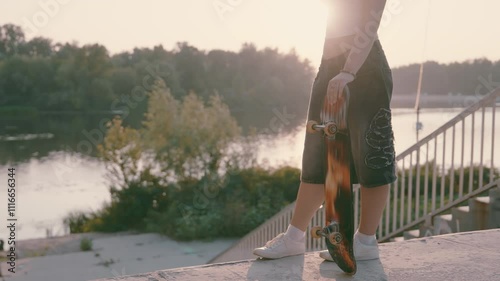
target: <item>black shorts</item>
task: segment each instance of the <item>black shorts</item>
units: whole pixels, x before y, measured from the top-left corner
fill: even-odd
[[[390,104],[393,89],[392,74],[379,40],[376,40],[366,60],[359,70],[355,80],[347,84],[349,97],[347,117],[347,122],[351,147],[352,164],[351,168],[352,184],[358,183],[365,187],[375,187],[396,181],[395,164],[394,137],[392,128]],[[323,184],[325,180],[325,171],[326,157],[325,140],[322,134],[314,134],[306,133],[302,161],[301,181],[306,183]],[[344,65],[347,53],[333,58],[322,61],[313,85],[310,98],[308,112],[308,120],[320,121],[320,114],[327,90],[328,82],[341,71]]]

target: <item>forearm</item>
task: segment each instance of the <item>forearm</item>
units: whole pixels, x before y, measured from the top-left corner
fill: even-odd
[[[354,43],[351,47],[343,69],[347,72],[356,74],[363,64],[368,56],[375,40],[377,39],[377,33],[380,23],[386,0],[365,0],[365,5],[363,8],[363,24],[358,29],[355,35],[353,42]]]
[[[354,46],[351,49],[344,65],[343,70],[350,73],[355,74],[357,73],[365,61],[369,54],[375,40],[375,38],[370,38],[369,41],[364,42],[363,46],[360,47]]]

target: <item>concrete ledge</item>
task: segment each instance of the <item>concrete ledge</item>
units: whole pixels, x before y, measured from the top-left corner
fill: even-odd
[[[371,281],[384,280],[403,280],[407,281],[418,280],[468,280],[481,281],[500,280],[500,229],[461,233],[422,238],[406,241],[380,244],[381,260],[358,262],[358,273],[353,277],[346,275],[332,262],[325,262],[314,253],[275,260],[251,260],[172,269],[138,275],[98,280],[103,281],[119,280],[124,281],[199,280],[346,280],[352,281],[357,280]]]

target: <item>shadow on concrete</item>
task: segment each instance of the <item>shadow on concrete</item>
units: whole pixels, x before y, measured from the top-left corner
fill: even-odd
[[[343,272],[334,262],[324,261],[321,263],[319,269],[321,277],[327,279],[331,279],[337,281],[341,281],[346,280],[353,281],[358,280],[383,281],[388,280],[388,278],[381,263],[379,259],[375,260],[365,261],[357,261],[357,273],[353,276],[348,275]]]
[[[246,278],[247,281],[268,280],[303,280],[304,260],[304,255],[299,255],[283,258],[278,260],[256,259],[251,265],[248,270]]]

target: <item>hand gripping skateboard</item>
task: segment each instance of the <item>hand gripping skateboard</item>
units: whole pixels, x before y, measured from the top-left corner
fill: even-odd
[[[349,96],[344,92],[334,105],[329,104],[326,95],[322,110],[320,114],[321,124],[312,120],[307,122],[307,132],[312,133],[323,132],[325,140],[326,154],[325,193],[325,209],[326,225],[324,228],[317,226],[311,229],[311,235],[315,238],[319,238],[324,237],[329,252],[335,262],[342,270],[348,274],[355,274],[357,269],[353,251],[354,222],[353,201],[353,196],[350,171],[350,145],[347,127],[347,109]]]

